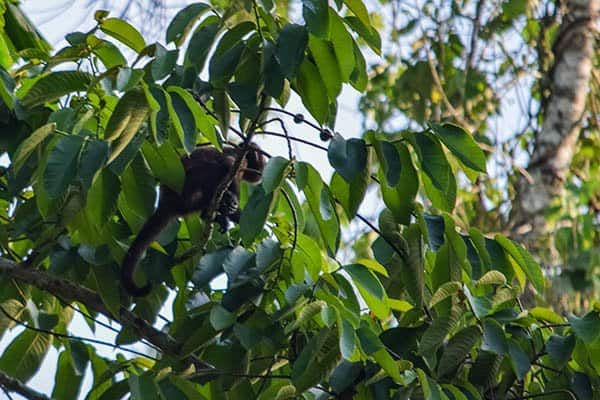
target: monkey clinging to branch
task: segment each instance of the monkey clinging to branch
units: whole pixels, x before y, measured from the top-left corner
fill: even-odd
[[[122,262],[121,271],[121,280],[124,288],[133,296],[143,296],[149,293],[151,289],[151,283],[141,287],[134,282],[133,276],[136,266],[143,253],[158,236],[163,229],[174,219],[191,213],[200,212],[201,216],[205,218],[218,185],[228,176],[238,156],[244,152],[243,148],[231,147],[225,147],[222,153],[213,147],[205,146],[197,148],[189,154],[181,158],[184,167],[185,177],[182,193],[177,192],[165,185],[160,185],[159,201],[156,209],[143,226],[132,243]],[[226,191],[223,195],[218,207],[216,219],[222,230],[226,229],[229,221],[238,222],[240,217],[239,202],[239,188],[242,180],[254,183],[259,182],[265,164],[265,160],[259,147],[254,144],[250,144],[239,170]]]

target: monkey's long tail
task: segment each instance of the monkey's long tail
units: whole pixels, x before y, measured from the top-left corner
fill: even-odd
[[[173,218],[172,214],[157,210],[145,223],[134,240],[123,259],[121,269],[121,281],[127,292],[136,297],[141,297],[147,295],[153,286],[149,283],[141,287],[136,285],[133,277],[138,262],[144,252],[159,235],[162,230],[166,227]]]

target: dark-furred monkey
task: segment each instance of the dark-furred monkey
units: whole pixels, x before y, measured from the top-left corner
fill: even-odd
[[[197,212],[204,218],[217,187],[224,180],[231,170],[236,159],[244,150],[236,147],[227,147],[221,152],[211,146],[201,146],[181,158],[184,167],[185,175],[183,189],[181,194],[165,185],[160,185],[159,201],[156,209],[143,226],[132,243],[122,262],[121,271],[121,280],[124,287],[131,295],[140,297],[148,294],[151,289],[151,283],[141,287],[134,282],[133,276],[137,264],[144,252],[170,222],[176,218]],[[242,180],[255,183],[260,180],[265,161],[261,150],[254,144],[250,144],[239,171],[235,176],[230,186],[223,195],[217,211],[216,220],[224,231],[227,227],[228,221],[239,222],[240,214],[238,201],[239,197],[239,187]]]

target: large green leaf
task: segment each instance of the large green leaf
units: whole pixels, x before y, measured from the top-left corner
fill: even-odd
[[[443,376],[452,373],[458,372],[457,368],[466,358],[473,347],[481,338],[481,331],[479,327],[475,326],[469,326],[456,333],[448,342],[444,347],[443,355],[440,359],[438,366],[438,375]]]
[[[401,223],[406,225],[410,223],[412,213],[414,209],[414,201],[418,191],[419,185],[418,176],[407,147],[402,144],[392,145],[386,142],[375,141],[374,146],[382,167],[379,171],[379,176],[380,188],[384,202],[393,215],[396,222]]]
[[[194,67],[198,73],[202,71],[208,58],[208,54],[213,44],[219,30],[221,26],[221,22],[219,18],[214,16],[209,16],[197,27],[190,39],[185,55],[185,66]]]
[[[173,147],[167,142],[160,146],[155,147],[146,142],[142,146],[142,152],[154,175],[160,182],[165,184],[178,192],[182,191],[185,176],[185,172],[179,156]]]
[[[543,275],[540,267],[527,250],[526,250],[520,245],[516,244],[502,235],[498,234],[495,237],[496,242],[500,244],[504,249],[515,261],[527,277],[538,292],[543,293],[545,283]]]
[[[174,42],[178,47],[182,45],[187,37],[193,26],[202,15],[210,9],[209,4],[199,3],[195,3],[189,5],[178,12],[168,26],[166,33],[166,43]]]
[[[331,103],[334,102],[341,91],[342,85],[342,78],[335,52],[331,42],[321,39],[311,34],[309,37],[309,48],[321,77],[327,89],[327,95]]]
[[[373,313],[380,319],[385,320],[388,316],[390,311],[387,302],[387,296],[381,283],[375,274],[361,264],[351,264],[343,267],[346,272],[351,276],[354,283],[358,289],[361,295]]]
[[[355,217],[362,202],[365,196],[370,178],[368,168],[364,168],[360,174],[356,175],[354,179],[349,183],[339,174],[335,172],[332,177],[330,185],[331,190],[336,199],[342,206],[347,217],[351,219]]]
[[[114,67],[127,65],[127,61],[117,46],[110,42],[100,39],[94,35],[87,35],[86,42],[91,50],[100,60],[104,65],[106,69],[110,69]]]
[[[301,98],[304,105],[318,122],[322,124],[326,121],[329,115],[329,106],[326,87],[316,66],[306,58],[299,67],[296,81],[297,91]]]
[[[56,123],[48,123],[35,130],[30,136],[23,140],[16,150],[12,158],[12,167],[16,173],[35,149],[52,133],[56,130]]]
[[[298,187],[303,190],[312,213],[317,223],[321,237],[326,245],[328,250],[334,255],[337,250],[340,237],[340,230],[339,221],[331,195],[328,189],[324,184],[319,174],[313,166],[307,163],[301,162],[296,165]]]
[[[442,124],[431,124],[432,130],[461,162],[470,168],[485,173],[486,171],[486,159],[484,153],[466,130],[456,125],[448,123]]]
[[[141,224],[153,213],[156,195],[156,183],[142,156],[137,156],[133,161],[125,170],[121,176],[122,182],[122,192],[121,194],[124,204],[119,203],[119,208],[122,214],[134,231],[138,231],[141,227]]]
[[[327,0],[302,0],[303,6],[302,10],[304,19],[307,27],[310,32],[316,36],[326,38],[329,32],[329,9]]]
[[[348,82],[355,66],[354,47],[354,40],[346,28],[341,18],[330,8],[330,39],[338,66],[341,80],[344,82]]]
[[[274,197],[273,192],[266,194],[260,185],[253,190],[251,195],[241,214],[240,221],[240,235],[244,243],[247,245],[251,244],[262,231],[270,210],[272,206]]]
[[[312,338],[304,348],[296,360],[293,366],[291,376],[292,381],[298,392],[302,392],[316,385],[326,378],[333,369],[340,359],[340,355],[338,347],[338,341],[334,331],[330,329],[323,329]]]
[[[134,89],[124,94],[117,104],[107,124],[105,135],[106,140],[113,142],[111,153],[107,163],[110,163],[116,159],[132,140],[144,122],[150,111],[146,97],[143,90],[139,89]]]
[[[27,92],[21,101],[24,107],[33,107],[48,102],[53,102],[68,94],[79,91],[83,92],[87,91],[89,86],[92,81],[92,76],[88,73],[80,71],[57,71],[49,74],[36,81],[32,87]]]
[[[69,400],[78,398],[79,393],[83,379],[83,375],[78,373],[73,365],[70,352],[65,350],[59,354],[55,377],[55,383],[52,394],[52,398],[58,400]]]
[[[275,56],[279,63],[282,72],[288,79],[292,79],[296,76],[297,70],[304,59],[305,50],[308,44],[308,33],[304,26],[293,24],[286,24],[281,30],[277,39]]]
[[[335,134],[331,140],[328,149],[328,159],[330,163],[341,176],[349,183],[352,181],[367,168],[367,148],[364,140],[354,138],[346,140],[339,134]]]
[[[144,38],[132,25],[125,21],[117,18],[109,18],[101,21],[100,26],[99,24],[101,30],[108,35],[118,40],[138,53],[142,51],[146,46]]]
[[[576,336],[586,343],[591,343],[595,341],[600,335],[600,317],[598,312],[590,312],[581,318],[574,316],[569,316],[568,320],[571,325],[571,329],[572,329]]]
[[[83,138],[79,136],[62,136],[56,142],[50,152],[44,172],[44,188],[47,194],[50,199],[55,199],[61,196],[72,182],[76,175],[77,171],[77,163],[79,154],[83,146],[84,142]]]
[[[113,214],[117,206],[117,201],[120,191],[120,182],[118,177],[109,169],[105,167],[101,172],[94,180],[88,193],[86,206],[89,213],[89,216],[93,218],[93,222],[99,226],[104,225]]]
[[[0,369],[3,373],[25,382],[29,380],[38,370],[52,342],[53,336],[49,335],[45,333],[41,333],[26,329],[15,338],[6,348],[0,358]]]

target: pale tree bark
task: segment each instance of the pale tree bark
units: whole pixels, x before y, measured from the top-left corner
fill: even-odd
[[[598,32],[596,24],[600,8],[600,0],[570,0],[566,2],[567,10],[561,26],[560,32],[553,47],[554,63],[549,75],[551,93],[545,106],[543,124],[535,142],[527,173],[521,176],[516,186],[516,195],[511,216],[511,223],[514,233],[525,236],[527,242],[532,243],[546,232],[545,212],[550,205],[553,198],[561,193],[565,177],[576,149],[582,121],[586,112],[585,108],[593,62],[595,39]]]

